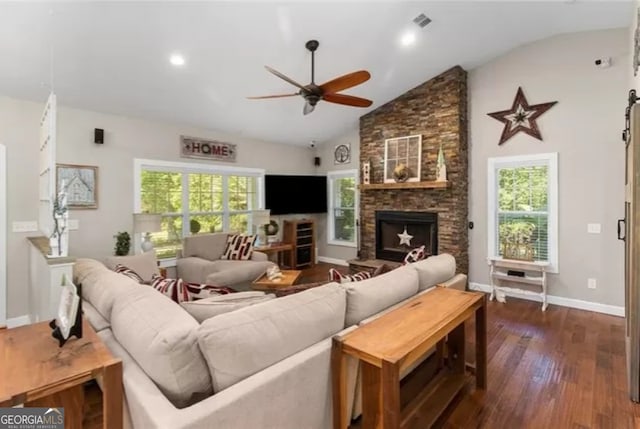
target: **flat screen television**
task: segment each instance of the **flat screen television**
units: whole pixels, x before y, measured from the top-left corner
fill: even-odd
[[[265,208],[270,210],[271,215],[292,214],[321,213],[327,213],[327,176],[293,175],[265,175]]]

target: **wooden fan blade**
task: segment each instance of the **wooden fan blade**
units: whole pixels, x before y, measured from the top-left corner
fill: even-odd
[[[265,65],[265,68],[270,72],[280,78],[297,87],[304,91],[308,91],[304,86],[296,82],[290,78],[270,67]]]
[[[255,96],[245,97],[248,99],[266,99],[277,98],[290,97],[299,95],[298,93],[295,93],[291,94],[283,94],[277,95],[259,96]]]
[[[370,79],[370,73],[364,70],[360,70],[352,73],[347,74],[320,85],[320,87],[325,94],[330,94],[338,92],[358,85]]]
[[[372,105],[372,101],[367,99],[362,98],[343,94],[324,94],[322,98],[326,101],[334,103],[358,107],[368,107]]]

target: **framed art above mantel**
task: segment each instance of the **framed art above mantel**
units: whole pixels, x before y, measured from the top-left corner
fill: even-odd
[[[385,144],[384,167],[384,183],[409,182],[419,182],[421,175],[421,158],[422,150],[421,146],[422,140],[422,135],[412,135],[396,138],[386,139]]]

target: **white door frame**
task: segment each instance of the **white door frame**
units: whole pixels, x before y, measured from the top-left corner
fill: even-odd
[[[7,194],[7,176],[6,147],[0,143],[0,326],[6,326],[7,316],[7,260],[6,256],[7,252],[7,237],[6,233],[7,227],[7,208],[6,204]]]

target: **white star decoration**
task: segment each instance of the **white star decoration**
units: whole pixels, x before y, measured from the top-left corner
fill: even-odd
[[[505,118],[510,122],[510,127],[513,131],[516,127],[521,126],[528,128],[530,128],[530,123],[529,118],[531,118],[535,112],[535,110],[526,110],[522,104],[519,104],[517,108],[516,107],[516,112],[505,116]]]
[[[412,235],[408,234],[406,227],[406,225],[402,234],[397,234],[400,239],[400,245],[407,244],[405,245],[410,246],[411,244],[411,240],[413,237]]]

